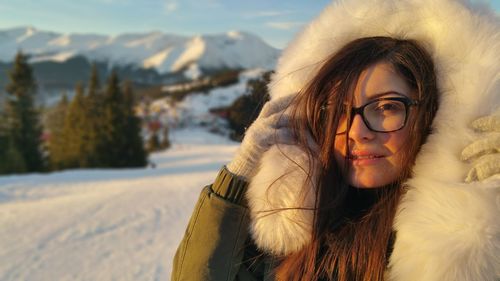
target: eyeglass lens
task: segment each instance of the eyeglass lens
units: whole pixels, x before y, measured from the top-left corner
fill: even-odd
[[[397,100],[376,100],[367,104],[362,107],[362,113],[365,124],[370,130],[380,132],[389,132],[399,130],[404,126],[407,112],[406,105],[404,102]],[[347,128],[347,117],[345,113],[341,117],[337,131],[337,134],[345,133]]]

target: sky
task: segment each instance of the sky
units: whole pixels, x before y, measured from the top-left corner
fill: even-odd
[[[189,35],[221,33],[233,30],[246,31],[256,34],[275,47],[283,48],[303,26],[317,15],[332,0],[291,0],[283,1],[261,0],[161,0],[82,0],[78,1],[58,0],[0,0],[0,29],[22,26],[32,26],[38,29],[66,33],[93,33],[111,35],[126,33],[158,31],[183,35]],[[500,12],[500,0],[472,0],[489,3]]]

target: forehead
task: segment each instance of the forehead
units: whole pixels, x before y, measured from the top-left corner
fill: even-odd
[[[411,90],[408,84],[401,75],[397,73],[393,66],[389,63],[385,62],[379,62],[368,67],[368,68],[361,72],[353,93],[354,102],[355,106],[359,106],[373,99],[384,96],[405,96],[411,98]]]

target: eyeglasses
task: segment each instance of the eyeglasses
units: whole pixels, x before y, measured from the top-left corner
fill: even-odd
[[[367,128],[372,131],[385,133],[397,131],[403,128],[406,124],[408,117],[408,113],[410,106],[414,106],[418,105],[418,101],[403,97],[384,97],[373,100],[362,106],[351,109],[350,116],[351,123],[356,114],[360,114]],[[347,121],[347,115],[344,107],[343,113],[340,119],[336,134],[344,134],[348,130]]]

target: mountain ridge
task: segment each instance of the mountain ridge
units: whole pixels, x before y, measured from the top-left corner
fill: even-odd
[[[147,69],[154,69],[161,74],[181,71],[191,67],[193,63],[200,69],[235,68],[246,69],[259,67],[273,69],[281,51],[267,44],[260,38],[252,33],[241,31],[229,31],[225,33],[211,34],[203,34],[192,36],[187,36],[155,31],[140,33],[124,33],[111,36],[92,33],[87,34],[75,33],[62,33],[40,30],[32,26],[21,26],[12,28],[0,29],[0,61],[11,62],[19,49],[30,55],[30,62],[41,62],[45,61],[64,62],[74,57],[82,56],[91,61],[107,62],[113,66],[131,66]]]

